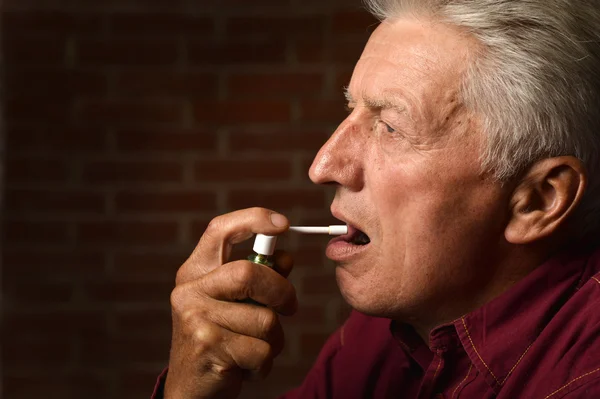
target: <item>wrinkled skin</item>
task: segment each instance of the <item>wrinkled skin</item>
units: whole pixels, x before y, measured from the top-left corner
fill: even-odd
[[[371,242],[367,250],[338,264],[337,279],[343,295],[353,307],[366,313],[408,321],[423,329],[452,317],[464,304],[477,302],[478,289],[492,288],[494,272],[500,266],[487,259],[501,259],[498,255],[503,248],[502,237],[509,210],[507,205],[510,189],[481,175],[479,156],[482,145],[482,137],[475,118],[466,110],[458,95],[460,82],[468,64],[468,51],[475,44],[448,26],[415,20],[399,20],[382,23],[373,34],[357,64],[348,89],[350,114],[320,151],[311,166],[310,177],[314,182],[335,184],[337,190],[332,209],[334,216],[355,225],[369,235]]]
[[[178,272],[176,286],[171,296],[173,331],[169,369],[165,389],[165,398],[232,398],[238,395],[244,379],[264,376],[269,372],[273,359],[283,348],[283,333],[277,314],[291,315],[297,310],[297,302],[294,287],[285,278],[292,268],[291,256],[281,252],[275,254],[276,270],[244,260],[227,262],[233,245],[251,237],[253,233],[275,235],[287,230],[288,224],[287,219],[280,215],[273,218],[279,225],[274,225],[271,217],[275,212],[256,208],[236,212],[218,217],[212,221],[192,254]],[[265,305],[264,307],[240,302],[248,298]]]

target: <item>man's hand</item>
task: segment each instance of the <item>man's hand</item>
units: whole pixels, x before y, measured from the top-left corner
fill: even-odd
[[[286,278],[292,267],[291,257],[281,252],[275,253],[276,270],[244,260],[227,263],[233,245],[252,237],[254,233],[276,235],[287,230],[289,223],[285,217],[265,209],[255,208],[235,212],[215,218],[209,225],[193,253],[177,273],[176,286],[171,295],[173,330],[169,367],[165,389],[165,399],[234,398],[239,394],[244,379],[265,375],[269,372],[273,358],[281,352],[284,340],[278,314],[290,315],[296,312],[297,304],[295,289]],[[266,307],[240,302],[250,298]]]

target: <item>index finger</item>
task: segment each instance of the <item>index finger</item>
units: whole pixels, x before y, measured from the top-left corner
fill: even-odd
[[[209,224],[196,247],[190,256],[179,270],[177,274],[177,284],[184,283],[201,277],[228,261],[233,246],[250,238],[255,234],[277,235],[282,233],[288,229],[290,223],[286,217],[274,211],[259,207],[236,211],[216,217]]]

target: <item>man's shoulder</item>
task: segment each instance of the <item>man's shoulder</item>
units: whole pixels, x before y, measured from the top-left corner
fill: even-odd
[[[566,301],[565,303],[557,313],[550,324],[558,335],[571,335],[575,337],[581,338],[590,334],[594,336],[596,344],[600,344],[600,313],[598,310],[600,307],[600,272],[586,279]],[[570,342],[577,343],[579,339]]]
[[[582,389],[589,384],[597,384],[600,377],[600,311],[600,273],[587,279],[583,285],[571,296],[565,300],[564,304],[540,334],[525,357],[534,361],[530,362],[524,361],[521,371],[525,373],[530,386],[536,393],[545,392],[548,398],[559,398],[578,389]]]
[[[560,354],[559,362],[568,362],[572,364],[586,363],[588,361],[600,367],[600,273],[587,279],[570,298],[566,299],[564,304],[541,333],[539,339],[540,343],[545,347],[547,352]]]

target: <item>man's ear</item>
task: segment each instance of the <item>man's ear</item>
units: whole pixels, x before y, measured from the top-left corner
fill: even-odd
[[[508,242],[515,244],[527,244],[550,236],[559,229],[581,201],[587,184],[587,171],[582,162],[573,156],[563,156],[554,158],[543,159],[534,164],[521,178],[512,195],[510,204],[511,206],[510,219],[505,230],[505,237]]]

